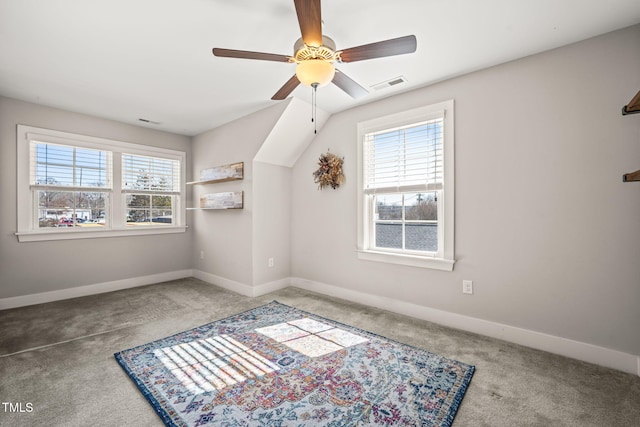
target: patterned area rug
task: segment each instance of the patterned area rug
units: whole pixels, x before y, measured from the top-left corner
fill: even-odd
[[[450,426],[473,374],[474,367],[276,302],[272,303],[153,342],[117,353],[115,357],[167,426],[329,426],[382,425],[415,426]]]

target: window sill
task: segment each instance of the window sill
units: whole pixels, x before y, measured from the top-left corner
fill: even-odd
[[[388,263],[424,268],[446,271],[453,271],[455,260],[410,255],[402,254],[395,254],[383,252],[367,250],[358,250],[357,255],[359,259],[363,260]]]
[[[180,233],[186,232],[187,226],[173,226],[171,227],[157,227],[141,229],[113,230],[76,230],[54,231],[22,232],[15,233],[19,242],[51,241],[56,240],[66,240],[94,238],[121,237]]]

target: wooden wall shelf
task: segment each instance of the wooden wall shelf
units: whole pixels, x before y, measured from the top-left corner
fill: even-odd
[[[637,170],[637,171],[630,173],[624,174],[623,177],[623,182],[629,182],[640,181],[640,170]]]
[[[622,108],[622,115],[624,115],[640,113],[640,90],[632,99],[627,105]],[[623,182],[635,182],[640,181],[640,170],[629,173],[623,175]]]
[[[196,181],[187,182],[187,185],[195,185],[217,183],[238,180],[243,180],[244,162],[239,162],[237,163],[209,168],[201,170],[200,175],[200,179]]]
[[[188,210],[215,210],[238,209],[243,209],[244,201],[244,191],[236,191],[234,192],[228,192],[212,193],[201,195],[199,199],[199,207],[186,208]],[[186,183],[190,185],[197,185],[217,183],[244,179],[244,162],[230,164],[200,170],[200,180]]]
[[[634,114],[640,113],[640,90],[627,105],[622,108],[622,113],[623,115]]]
[[[244,195],[244,191],[238,191],[232,192],[211,193],[202,195],[200,198],[199,208],[194,208],[192,209],[207,210],[215,210],[238,209],[243,209]]]

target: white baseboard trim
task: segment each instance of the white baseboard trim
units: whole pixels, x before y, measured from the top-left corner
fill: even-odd
[[[254,287],[254,297],[265,295],[291,286],[291,278],[282,279],[258,285]]]
[[[369,294],[309,280],[293,277],[291,281],[291,286],[355,302],[459,329],[507,341],[529,347],[611,368],[640,376],[640,356],[626,353],[598,346],[516,327],[422,306],[389,298]]]
[[[92,295],[159,283],[174,280],[185,278],[192,277],[194,272],[190,269],[161,273],[94,284],[39,293],[0,299],[0,310],[20,307],[50,302],[67,299]]]
[[[249,297],[253,297],[253,287],[249,285],[219,276],[209,273],[198,270],[193,270],[193,277],[208,283],[237,293]]]
[[[261,296],[291,286],[359,303],[451,327],[495,338],[615,369],[640,376],[640,355],[634,355],[590,344],[472,317],[431,308],[323,283],[295,277],[286,278],[254,286],[249,285],[198,270],[188,269],[156,274],[40,293],[0,299],[0,310],[56,301],[120,290],[190,277],[194,277],[206,282],[249,297]]]
[[[203,281],[249,297],[258,297],[291,286],[291,279],[287,278],[265,283],[260,285],[254,286],[249,285],[199,270],[193,270],[193,277],[194,277]]]

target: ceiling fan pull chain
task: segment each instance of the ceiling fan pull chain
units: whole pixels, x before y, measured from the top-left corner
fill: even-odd
[[[315,119],[316,119],[316,104],[317,90],[318,84],[313,82],[312,87],[312,116],[311,120],[314,124],[314,134],[317,134],[317,123]]]

